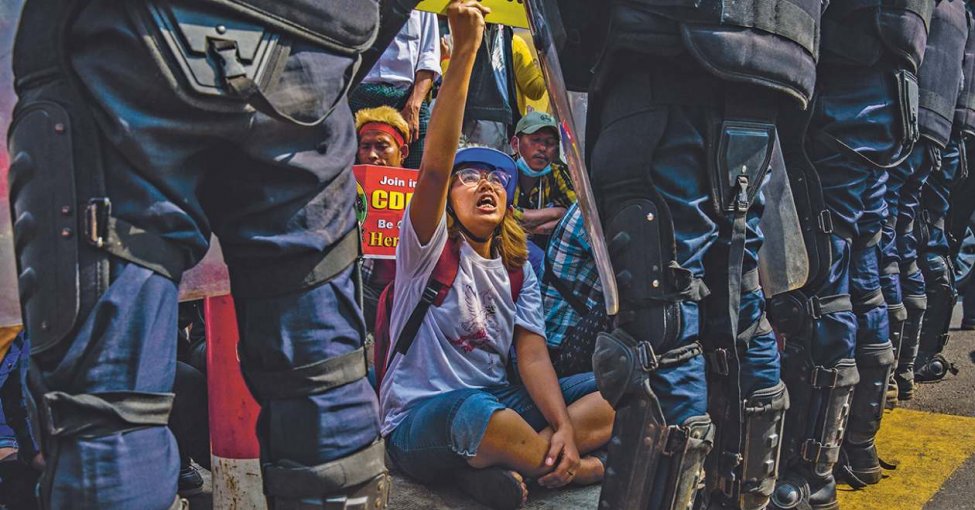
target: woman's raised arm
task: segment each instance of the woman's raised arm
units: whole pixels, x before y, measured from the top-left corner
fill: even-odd
[[[452,168],[459,141],[467,98],[469,83],[476,54],[481,43],[485,25],[484,17],[490,10],[475,0],[454,0],[448,5],[447,11],[453,42],[450,70],[445,76],[433,110],[426,138],[423,158],[421,162],[418,180],[410,208],[410,220],[419,242],[425,244],[429,242],[444,213]]]

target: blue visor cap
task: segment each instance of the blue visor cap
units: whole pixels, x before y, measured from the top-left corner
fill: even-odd
[[[505,172],[510,176],[506,189],[507,201],[507,207],[512,204],[517,183],[518,173],[516,165],[513,159],[505,153],[489,147],[469,147],[458,150],[455,156],[453,168],[455,169],[459,166],[465,164],[484,164]]]

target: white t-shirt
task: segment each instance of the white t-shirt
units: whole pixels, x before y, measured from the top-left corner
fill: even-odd
[[[506,367],[516,325],[545,337],[544,318],[538,283],[528,262],[523,267],[525,277],[517,305],[512,300],[508,272],[500,258],[486,259],[477,254],[465,241],[461,241],[458,274],[442,305],[429,307],[407,356],[396,354],[392,345],[389,351],[393,357],[380,388],[380,402],[383,418],[382,435],[386,436],[396,428],[413,406],[422,400],[451,390],[497,386],[507,384]],[[421,245],[416,237],[407,208],[401,230],[396,259],[395,295],[390,320],[390,337],[393,345],[416,306],[448,239],[446,222],[443,216],[428,245]]]

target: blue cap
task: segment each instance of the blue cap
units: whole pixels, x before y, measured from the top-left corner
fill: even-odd
[[[507,203],[508,207],[513,203],[515,188],[517,184],[518,174],[517,168],[513,159],[505,153],[489,147],[467,147],[457,151],[454,160],[454,169],[463,164],[480,163],[488,165],[498,170],[505,171],[510,177],[509,181],[506,187]]]

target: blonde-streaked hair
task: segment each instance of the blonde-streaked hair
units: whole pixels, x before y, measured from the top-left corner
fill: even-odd
[[[510,206],[506,211],[501,223],[492,234],[490,244],[492,254],[499,256],[506,268],[511,272],[522,268],[528,259],[527,233],[512,213]],[[463,232],[452,214],[447,214],[447,224],[448,232],[451,237],[463,236]],[[448,193],[448,206],[451,198]],[[456,177],[451,178],[451,185]]]
[[[410,128],[400,112],[389,106],[381,106],[377,107],[359,110],[355,115],[355,128],[357,132],[366,124],[374,122],[388,124],[398,131],[402,135],[404,139],[409,140],[410,136]]]

